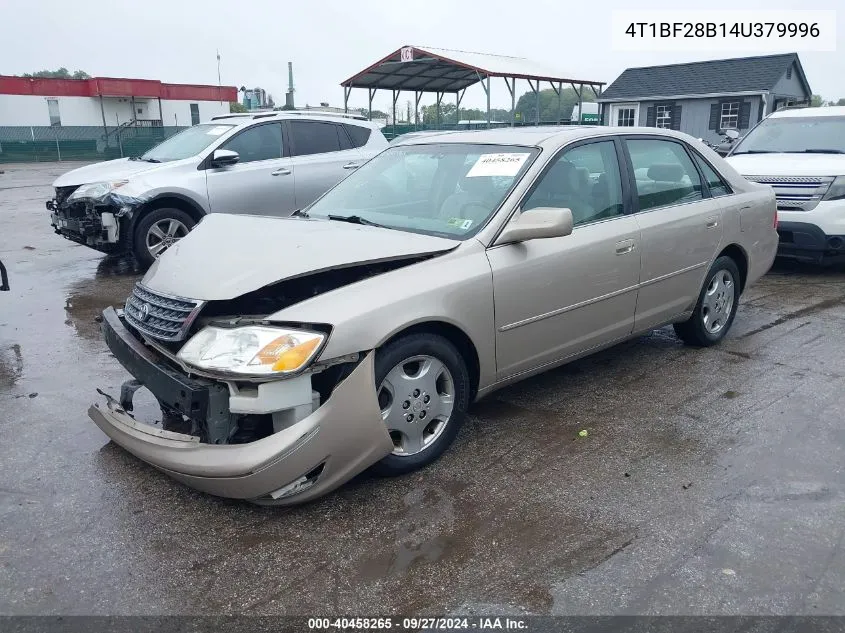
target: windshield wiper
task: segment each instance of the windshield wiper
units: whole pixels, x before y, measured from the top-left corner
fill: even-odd
[[[384,226],[366,219],[358,215],[351,215],[347,216],[330,214],[326,217],[330,220],[342,221],[350,223],[385,228]]]
[[[298,217],[309,218],[308,213],[301,209],[296,209],[291,215],[291,217]]]
[[[745,151],[739,151],[733,152],[732,156],[743,154],[756,154],[775,153],[779,153],[772,150],[747,150]]]
[[[813,148],[797,151],[792,151],[787,153],[808,153],[831,154],[845,154],[845,151],[837,149],[829,148]]]
[[[151,163],[161,163],[161,161],[157,159],[153,158],[144,158],[142,157],[138,159],[140,160]]]

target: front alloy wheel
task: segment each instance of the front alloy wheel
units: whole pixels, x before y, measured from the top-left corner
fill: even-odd
[[[376,393],[384,424],[393,442],[393,451],[374,466],[372,470],[385,475],[398,475],[417,469],[437,459],[455,439],[469,404],[471,386],[465,361],[454,345],[444,337],[435,334],[419,333],[402,337],[377,350],[375,362]]]
[[[145,268],[149,266],[165,251],[187,235],[196,223],[191,216],[183,210],[174,208],[159,208],[150,211],[141,216],[135,228],[133,243],[133,253],[137,261]]]
[[[151,256],[155,259],[168,248],[174,244],[187,234],[189,230],[182,222],[176,219],[171,218],[161,220],[153,224],[147,232],[145,241],[147,249]]]
[[[447,367],[439,359],[426,355],[410,357],[392,368],[382,382],[378,394],[382,417],[394,443],[393,455],[408,456],[418,454],[433,444],[446,428],[454,407],[454,380]]]

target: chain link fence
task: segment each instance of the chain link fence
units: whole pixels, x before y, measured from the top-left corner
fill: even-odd
[[[100,161],[131,156],[139,156],[152,147],[185,128],[173,126],[167,127],[138,127],[125,125],[108,127],[96,126],[0,126],[0,163],[24,162],[79,161]]]

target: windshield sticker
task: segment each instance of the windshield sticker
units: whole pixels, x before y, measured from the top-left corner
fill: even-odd
[[[481,155],[470,170],[466,175],[467,178],[489,176],[508,176],[512,177],[516,175],[530,155],[530,153],[496,153]]]
[[[213,136],[220,136],[229,129],[229,126],[217,126],[210,129],[206,134]]]
[[[464,230],[469,229],[473,223],[473,219],[453,218],[448,219],[447,224],[450,226]]]

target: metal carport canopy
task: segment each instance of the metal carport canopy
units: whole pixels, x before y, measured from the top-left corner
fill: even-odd
[[[424,92],[438,93],[438,106],[443,93],[456,93],[459,104],[463,91],[468,87],[480,82],[487,95],[488,125],[490,118],[490,77],[500,77],[505,79],[512,101],[512,119],[515,102],[515,79],[527,80],[533,91],[539,95],[539,85],[541,81],[549,81],[559,96],[563,83],[571,84],[582,98],[583,85],[588,85],[598,97],[605,82],[578,79],[574,74],[560,71],[540,63],[522,58],[438,48],[408,45],[400,48],[340,84],[344,87],[344,107],[348,110],[348,98],[352,88],[368,88],[371,112],[374,92],[379,89],[392,90],[394,99],[394,109],[399,91],[411,91],[417,93],[417,111],[419,104],[419,96]]]

